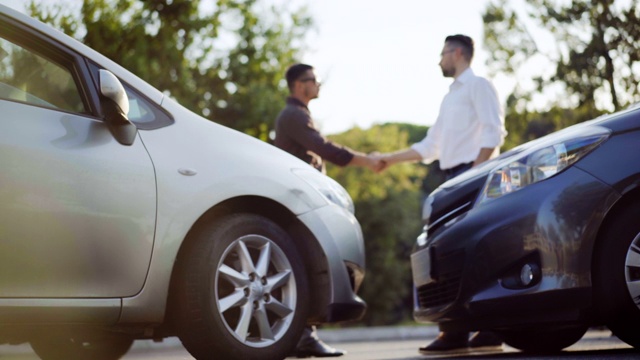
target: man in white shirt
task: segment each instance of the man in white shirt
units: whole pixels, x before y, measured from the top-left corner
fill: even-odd
[[[470,37],[463,35],[447,36],[441,55],[440,65],[444,77],[454,77],[454,81],[450,86],[449,91],[442,101],[438,118],[423,140],[406,149],[387,154],[382,154],[381,158],[387,167],[396,163],[421,160],[426,163],[438,160],[447,180],[497,155],[506,135],[503,114],[495,88],[487,79],[475,75],[470,66],[473,57],[474,43]],[[420,349],[420,353],[427,354],[455,351],[470,348],[477,350],[481,348],[494,348],[502,346],[502,341],[489,332],[478,332],[470,341],[468,332],[441,332],[437,339],[426,347]]]
[[[422,160],[425,164],[438,160],[448,179],[497,155],[506,135],[503,114],[495,88],[487,79],[475,75],[470,67],[473,54],[473,40],[465,35],[454,35],[446,38],[444,47],[441,54],[440,66],[445,77],[453,77],[454,81],[450,86],[449,92],[442,101],[438,118],[423,140],[404,150],[382,155],[387,167],[396,163]]]

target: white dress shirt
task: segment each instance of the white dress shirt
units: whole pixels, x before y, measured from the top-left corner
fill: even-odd
[[[436,160],[440,160],[440,168],[444,170],[449,169],[461,164],[472,162],[477,158],[481,148],[495,148],[492,158],[497,155],[507,133],[504,124],[504,117],[495,88],[487,79],[475,75],[471,68],[467,68],[450,86],[449,91],[442,101],[438,117],[434,125],[429,129],[425,138],[421,141],[412,145],[411,148],[420,154],[426,164]]]

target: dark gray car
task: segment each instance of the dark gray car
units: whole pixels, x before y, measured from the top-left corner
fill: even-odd
[[[636,107],[569,128],[520,146],[444,184],[431,194],[425,203],[424,218],[427,224],[411,257],[415,291],[415,316],[418,321],[437,322],[445,330],[492,330],[501,334],[508,345],[527,351],[555,351],[569,346],[580,339],[589,326],[607,325],[620,339],[640,349],[640,198],[640,108]]]

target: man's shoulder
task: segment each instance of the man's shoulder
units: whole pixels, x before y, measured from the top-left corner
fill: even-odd
[[[494,89],[494,86],[491,80],[483,76],[478,75],[474,74],[471,74],[468,78],[466,82],[473,89],[475,89],[479,91],[482,89]]]
[[[280,119],[295,120],[299,120],[306,119],[310,118],[310,113],[305,107],[297,105],[298,104],[287,103],[283,110],[280,113],[278,117]]]
[[[460,75],[459,79],[465,82],[489,81],[486,77],[479,75],[474,72],[472,68],[468,68]]]
[[[488,79],[475,73],[475,71],[470,67],[468,67],[458,76],[456,80],[461,82],[464,83],[471,83],[481,81],[489,81]]]

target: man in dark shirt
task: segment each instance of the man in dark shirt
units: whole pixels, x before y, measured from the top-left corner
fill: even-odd
[[[376,171],[381,165],[380,161],[365,154],[334,143],[322,136],[316,128],[308,107],[310,101],[318,97],[321,84],[316,77],[312,66],[304,64],[297,64],[290,67],[286,73],[286,77],[290,92],[290,96],[286,99],[286,106],[276,118],[276,130],[275,145],[308,163],[320,171],[324,172],[324,161],[328,161],[340,166],[364,166]]]
[[[286,73],[286,79],[291,95],[287,98],[285,108],[281,111],[276,120],[276,130],[275,145],[308,163],[321,172],[325,173],[324,160],[328,161],[340,166],[365,166],[376,172],[384,165],[377,159],[332,142],[322,136],[316,128],[308,108],[309,101],[318,97],[321,84],[316,77],[313,67],[305,64],[297,64],[290,67]],[[344,351],[332,348],[320,340],[317,335],[314,327],[309,326],[305,329],[293,355],[300,357],[335,357],[345,355]]]

